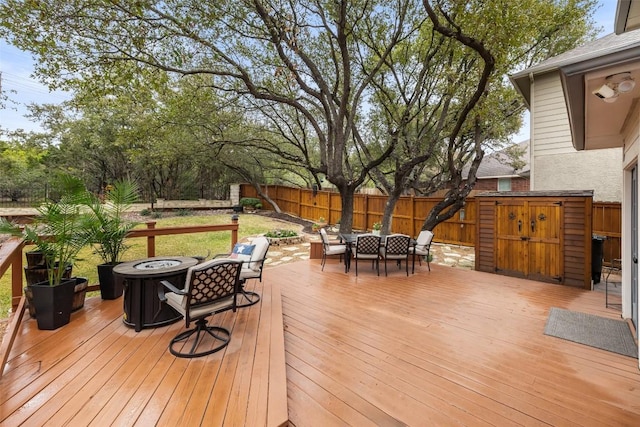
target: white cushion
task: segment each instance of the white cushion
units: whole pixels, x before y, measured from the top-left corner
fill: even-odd
[[[374,259],[374,260],[379,258],[379,255],[377,254],[362,254],[354,253],[354,257],[360,259]]]
[[[434,235],[432,231],[424,230],[419,233],[419,234],[416,240],[416,246],[423,247],[430,244]]]
[[[207,314],[221,310],[228,307],[231,307],[233,303],[233,295],[218,301],[214,304],[208,304],[204,306],[192,308],[190,314],[190,318],[195,318],[207,315]],[[173,292],[165,293],[167,299],[167,303],[177,311],[184,316],[186,315],[186,307],[188,295],[180,295]]]
[[[333,255],[344,254],[346,251],[346,245],[343,245],[340,244],[336,245],[326,245],[325,247],[325,251],[326,255]]]
[[[252,262],[249,264],[249,268],[255,271],[260,271],[262,265],[262,261],[266,256],[267,251],[269,246],[269,242],[267,238],[263,237],[256,237],[251,244],[255,246],[251,258]]]
[[[417,248],[416,246],[415,250],[415,254],[418,255],[428,255],[429,251],[425,249]]]
[[[260,277],[260,269],[256,270],[254,270],[248,267],[243,267],[241,270],[240,275],[240,279],[245,279],[256,278]]]

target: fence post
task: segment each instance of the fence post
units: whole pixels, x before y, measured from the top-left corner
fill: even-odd
[[[20,245],[20,249],[13,252],[11,263],[12,271],[11,275],[12,293],[12,299],[11,303],[14,310],[18,305],[22,296],[23,290],[22,274],[23,270],[23,259],[22,250],[24,247],[24,241]]]
[[[238,240],[238,226],[237,228],[239,216],[235,214],[231,216],[232,224],[236,225],[236,226],[233,230],[232,228],[231,239],[231,248],[230,252],[233,252],[233,249]]]
[[[150,257],[154,257],[155,255],[155,236],[151,235],[147,237],[147,256]],[[155,229],[156,222],[154,221],[150,221],[146,222],[147,229]]]
[[[415,224],[416,220],[415,219],[415,197],[416,196],[412,195],[410,196],[411,202],[411,215],[410,213],[411,219],[411,236],[417,236]]]

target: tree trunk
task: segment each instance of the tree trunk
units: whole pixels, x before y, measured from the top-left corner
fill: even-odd
[[[252,185],[256,190],[259,196],[265,200],[273,207],[274,211],[278,213],[282,213],[281,209],[280,209],[278,204],[273,200],[267,194],[262,191],[262,189],[261,185],[251,182]]]
[[[393,193],[390,193],[385,204],[382,223],[381,234],[390,234],[391,228],[391,221],[395,207],[399,198],[401,194],[401,189],[394,189]]]
[[[343,187],[345,188],[339,188],[340,193],[341,197],[341,203],[342,209],[339,233],[351,233],[353,228],[353,218],[354,196],[355,189],[348,186]]]
[[[464,206],[465,199],[468,194],[464,194],[456,190],[450,190],[442,201],[438,202],[430,211],[423,224],[421,230],[427,230],[432,231],[438,224],[447,220],[453,217],[454,214]]]

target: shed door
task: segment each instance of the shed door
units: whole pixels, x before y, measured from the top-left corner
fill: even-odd
[[[561,202],[526,200],[497,201],[496,218],[496,247],[495,260],[496,270],[504,274],[557,283],[562,281],[563,262],[561,246],[562,214],[562,207]]]
[[[550,281],[558,283],[562,281],[563,261],[561,247],[561,231],[562,225],[561,206],[560,202],[544,202],[530,201],[528,213],[529,217],[529,238],[528,242],[529,262],[528,278],[536,280]]]
[[[527,209],[525,201],[513,200],[496,202],[496,250],[494,256],[494,263],[496,270],[503,274],[522,277],[526,277],[529,269],[528,264],[527,225]]]

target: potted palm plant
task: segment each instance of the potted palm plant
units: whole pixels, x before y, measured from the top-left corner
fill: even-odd
[[[113,268],[122,261],[123,254],[129,247],[125,241],[127,233],[138,224],[125,218],[124,214],[138,199],[138,187],[136,183],[129,180],[120,180],[107,188],[104,199],[104,204],[98,197],[93,197],[89,206],[91,214],[91,241],[94,247],[94,252],[99,255],[103,263],[97,266],[102,299],[117,299],[123,294],[123,286],[122,281],[114,279]]]
[[[33,224],[22,227],[0,219],[0,231],[22,237],[25,241],[32,242],[43,255],[47,272],[47,279],[43,282],[27,285],[33,296],[32,303],[34,304],[38,328],[49,330],[56,329],[68,323],[72,309],[76,279],[69,279],[65,277],[68,268],[74,264],[81,249],[89,244],[89,235],[87,227],[87,216],[81,208],[87,199],[88,194],[81,181],[74,177],[64,176],[60,179],[62,186],[62,194],[58,202],[48,202],[37,208],[38,213]]]

